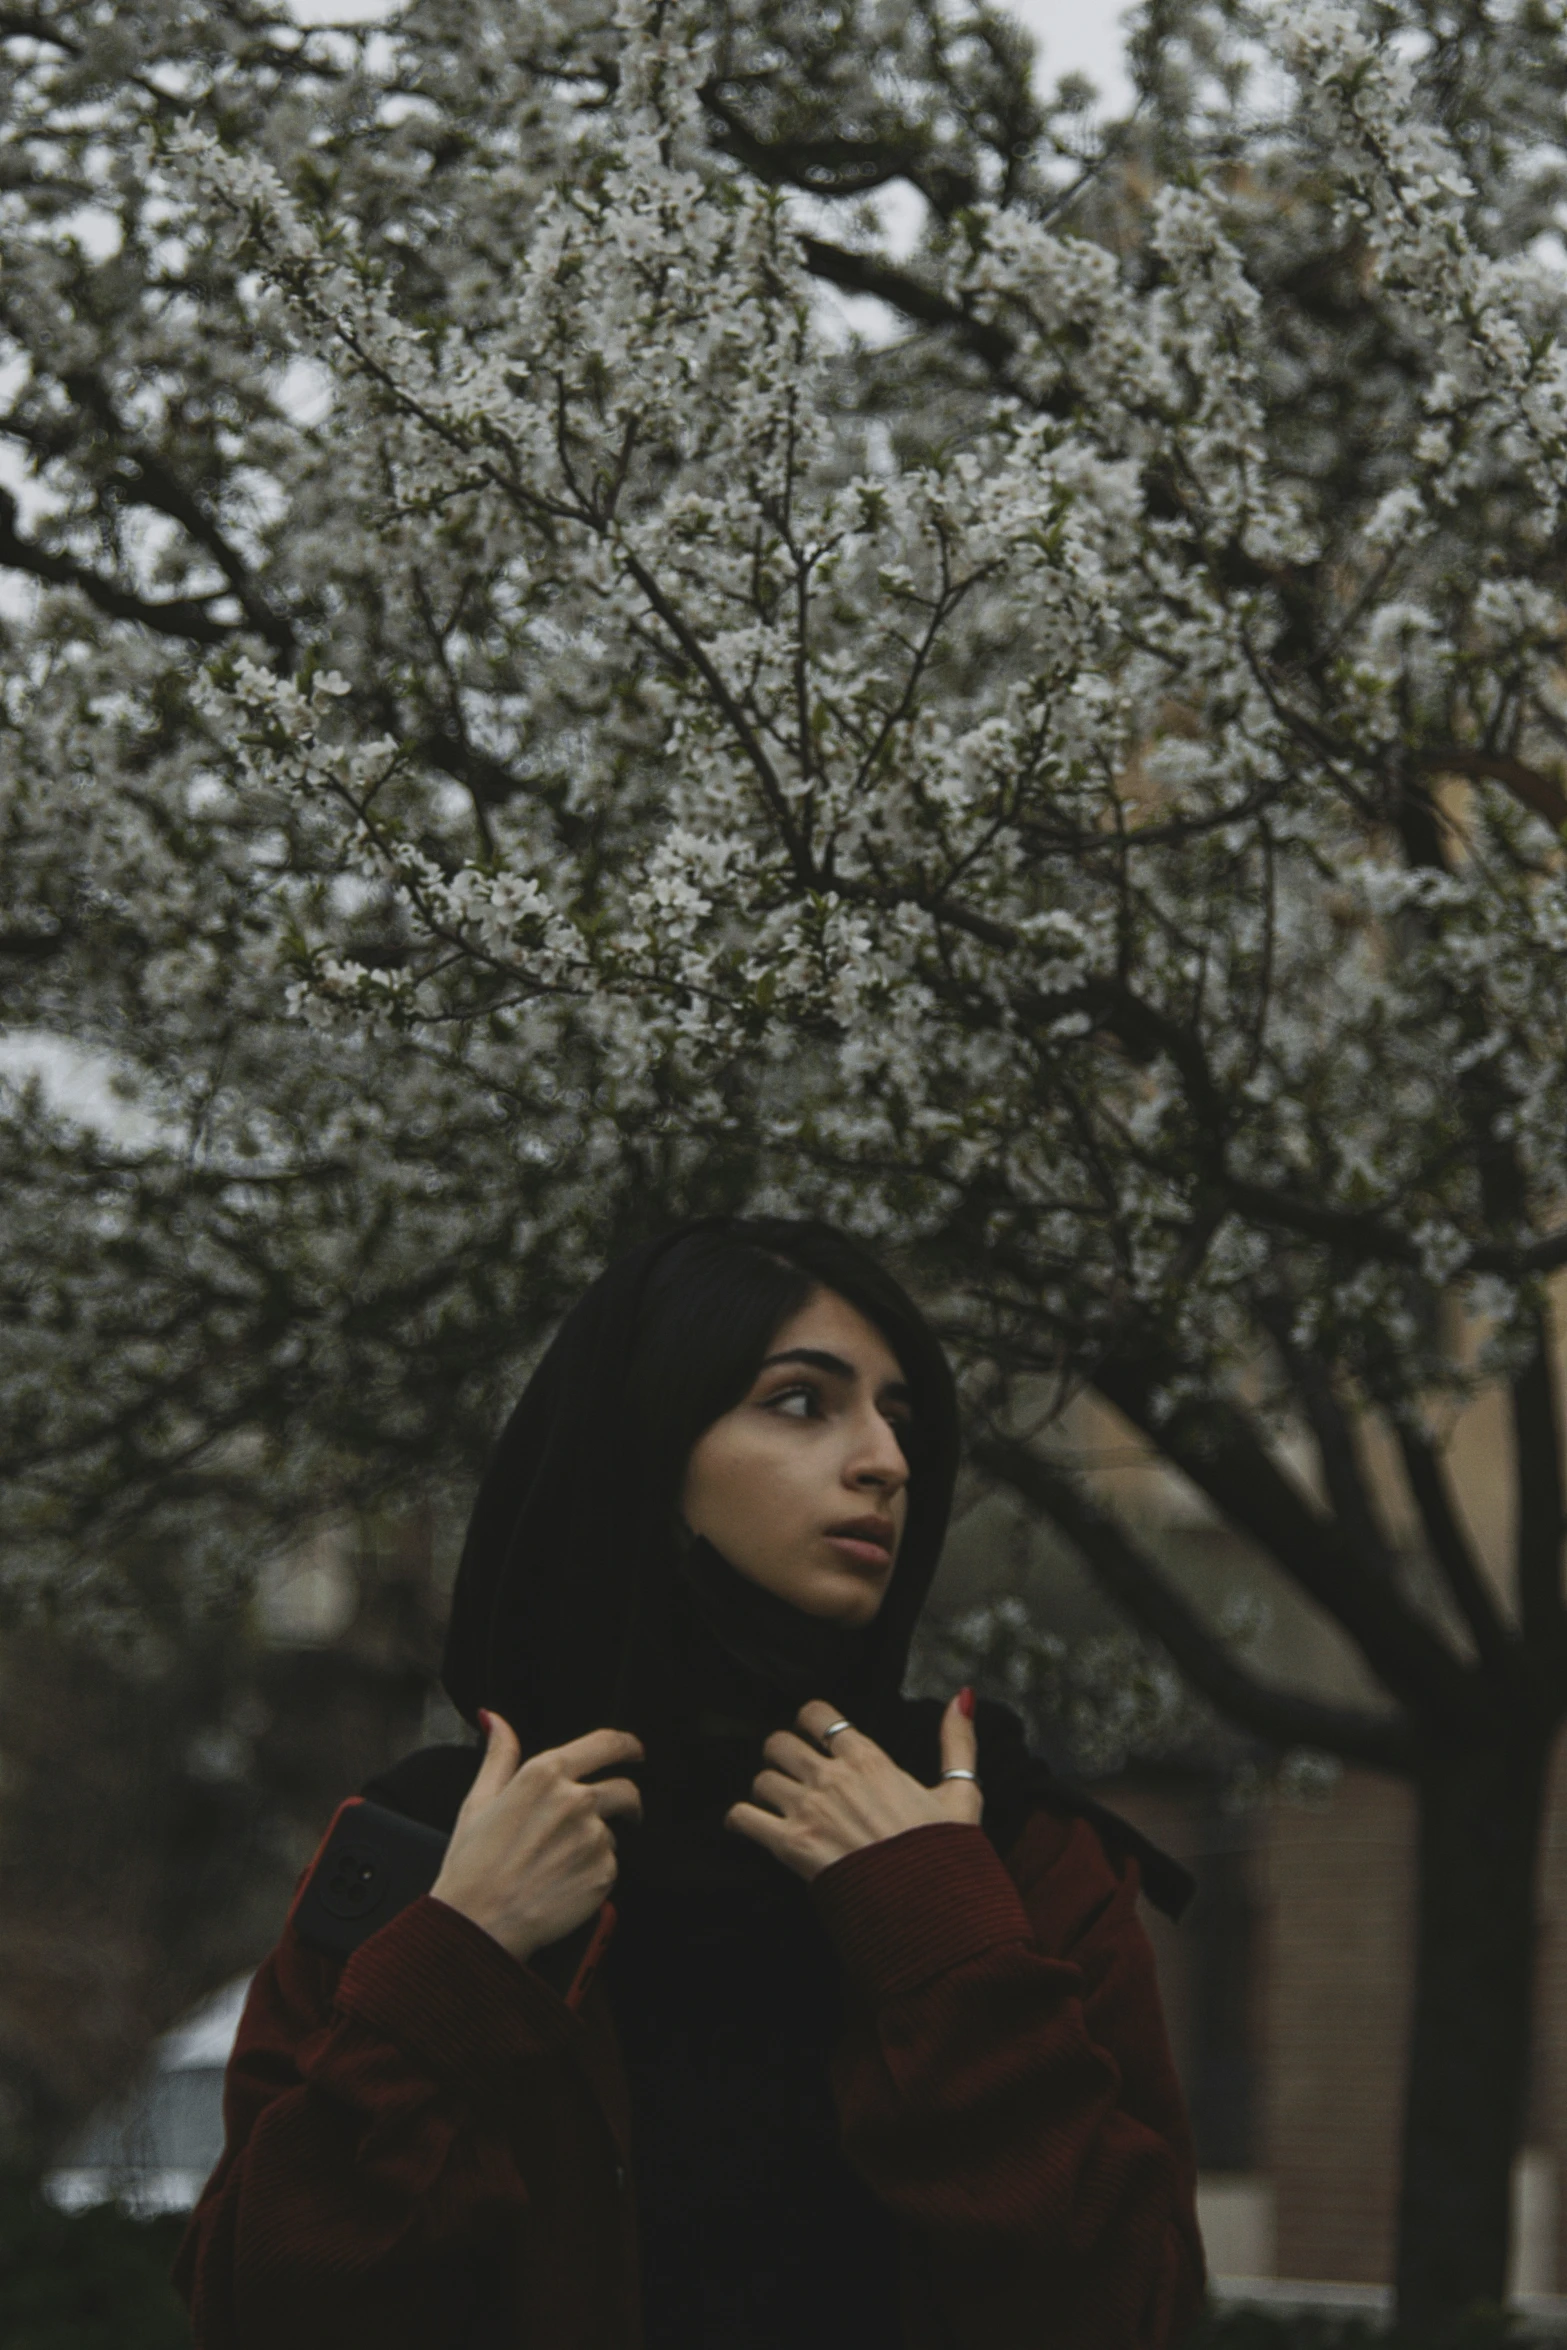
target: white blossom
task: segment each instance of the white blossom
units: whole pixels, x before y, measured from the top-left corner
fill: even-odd
[[[924,340],[846,351],[824,326],[798,194],[713,136],[708,18],[681,7],[523,5],[399,19],[376,40],[301,32],[292,95],[260,100],[221,41],[202,53],[203,103],[178,131],[135,79],[105,98],[124,250],[143,272],[106,355],[91,324],[132,265],[85,278],[19,177],[2,197],[15,434],[36,474],[34,606],[16,619],[0,774],[19,1022],[79,1032],[122,1056],[161,1105],[167,1142],[129,1165],[75,1156],[42,1103],[5,1100],[17,1255],[46,1264],[10,1315],[26,1546],[64,1542],[66,1458],[112,1478],[117,1413],[134,1421],[142,1494],[279,1389],[280,1501],[371,1473],[352,1447],[468,1461],[515,1366],[616,1227],[695,1198],[802,1204],[915,1252],[961,1353],[1093,1362],[1134,1322],[1174,1355],[1150,1408],[1167,1429],[1293,1337],[1379,1397],[1459,1395],[1478,1374],[1430,1335],[1440,1292],[1511,1332],[1556,1241],[1567,1166],[1561,517],[1567,446],[1561,287],[1508,230],[1527,166],[1464,161],[1422,75],[1371,10],[1278,8],[1269,35],[1293,78],[1268,122],[1227,114],[1213,165],[1162,174],[1155,147],[1069,204],[988,154],[909,264]],[[17,138],[41,174],[74,120],[75,85],[58,61],[19,72]],[[118,406],[111,492],[96,441],[56,457],[61,415],[95,367]],[[865,119],[903,99],[913,11],[854,89]],[[1501,1219],[1478,1170],[1476,1135],[1508,1150],[1517,1205]],[[355,1435],[321,1433],[301,1396],[362,1401]],[[308,1368],[265,1355],[280,1294]],[[199,486],[176,496],[151,459],[168,444]],[[446,1365],[410,1403],[408,1361]]]

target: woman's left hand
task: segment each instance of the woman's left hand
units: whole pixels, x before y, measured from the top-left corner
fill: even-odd
[[[867,1735],[852,1726],[838,1733],[824,1750],[819,1743],[822,1732],[842,1716],[839,1708],[819,1699],[806,1702],[795,1719],[806,1737],[787,1730],[772,1733],[761,1750],[772,1767],[761,1771],[752,1783],[758,1803],[736,1802],[725,1816],[725,1826],[754,1839],[806,1881],[847,1854],[919,1825],[941,1823],[980,1824],[983,1796],[975,1781],[949,1780],[927,1788],[903,1770]],[[939,1767],[977,1769],[977,1732],[953,1698],[942,1717]]]

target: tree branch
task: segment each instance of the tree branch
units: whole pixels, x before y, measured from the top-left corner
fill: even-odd
[[[160,634],[207,646],[227,645],[238,632],[238,625],[214,620],[206,606],[232,591],[227,588],[206,598],[173,598],[156,603],[119,587],[66,554],[53,553],[21,538],[16,529],[16,501],[10,493],[0,488],[0,565],[60,586],[75,588],[110,618],[136,621]]]
[[[154,453],[127,448],[127,459],[137,470],[137,493],[133,501],[178,522],[221,570],[250,625],[290,666],[297,649],[295,628],[289,616],[272,605],[256,581],[250,567],[197,496],[189,491],[165,462]]]
[[[847,292],[875,296],[920,326],[949,329],[989,367],[1001,374],[1014,354],[1014,343],[1000,328],[970,315],[960,306],[910,274],[872,255],[858,253],[809,234],[799,240],[808,271]]]
[[[1492,1669],[1505,1669],[1510,1656],[1510,1633],[1484,1577],[1450,1495],[1441,1461],[1427,1441],[1402,1421],[1397,1430],[1406,1476],[1433,1556],[1470,1631],[1483,1664]]]
[[[820,883],[807,854],[783,784],[749,716],[720,673],[702,637],[686,620],[647,565],[629,547],[621,549],[623,562],[651,609],[657,614],[702,679],[714,703],[747,756],[799,881],[812,890]]]
[[[1077,1548],[1106,1592],[1158,1638],[1184,1673],[1223,1714],[1277,1746],[1307,1745],[1383,1771],[1406,1772],[1413,1767],[1413,1737],[1406,1721],[1327,1705],[1260,1682],[1240,1667],[1157,1566],[1079,1486],[1023,1443],[989,1434],[970,1444],[970,1459],[1046,1515]]]
[[[1329,1368],[1318,1354],[1295,1343],[1291,1334],[1292,1307],[1284,1300],[1264,1300],[1258,1305],[1259,1318],[1269,1332],[1311,1426],[1331,1504],[1347,1543],[1364,1572],[1390,1581],[1396,1561],[1393,1550],[1377,1518],[1354,1426],[1335,1393]]]
[[[1548,1318],[1542,1309],[1535,1319],[1535,1347],[1528,1365],[1510,1384],[1517,1495],[1516,1562],[1519,1614],[1526,1644],[1543,1644],[1558,1653],[1563,1629],[1561,1563],[1564,1511],[1558,1399]]]
[[[1258,1225],[1293,1232],[1342,1249],[1361,1260],[1420,1267],[1420,1253],[1411,1237],[1373,1215],[1331,1208],[1228,1175],[1219,1177],[1234,1208]],[[1499,1242],[1481,1242],[1472,1247],[1454,1272],[1493,1272],[1516,1279],[1567,1265],[1567,1227],[1563,1228],[1523,1247]]]
[[[59,925],[49,930],[23,929],[0,930],[0,956],[16,961],[36,962],[46,960],[62,952],[75,935]]]
[[[1411,753],[1411,764],[1422,773],[1436,774],[1446,773],[1500,782],[1513,796],[1557,829],[1567,825],[1567,794],[1557,780],[1514,757],[1454,745]]]
[[[59,49],[65,54],[73,57],[81,55],[81,44],[62,34],[48,18],[34,10],[0,9],[0,39],[28,38]]]
[[[920,191],[943,218],[982,200],[985,191],[972,171],[942,159],[926,135],[858,138],[838,130],[825,137],[770,141],[749,129],[714,77],[700,92],[705,109],[724,134],[720,143],[760,181],[768,185],[792,185],[817,196],[860,196],[901,177]]]
[[[1479,1692],[1469,1672],[1437,1633],[1402,1601],[1393,1587],[1361,1572],[1336,1521],[1323,1518],[1285,1478],[1250,1428],[1233,1408],[1208,1399],[1202,1433],[1182,1442],[1176,1426],[1158,1424],[1150,1405],[1151,1376],[1108,1358],[1094,1374],[1097,1389],[1239,1528],[1256,1540],[1313,1601],[1345,1628],[1388,1691],[1407,1708],[1465,1722],[1472,1718]]]

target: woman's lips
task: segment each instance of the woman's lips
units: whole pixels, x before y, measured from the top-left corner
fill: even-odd
[[[824,1538],[842,1556],[857,1566],[880,1572],[890,1563],[891,1552],[883,1545],[863,1538],[840,1535],[829,1535]]]

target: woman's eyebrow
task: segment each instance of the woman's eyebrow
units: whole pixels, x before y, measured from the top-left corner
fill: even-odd
[[[765,1359],[759,1369],[764,1370],[777,1364],[802,1363],[825,1371],[852,1383],[857,1374],[850,1363],[824,1350],[803,1347],[783,1351]],[[887,1382],[880,1391],[883,1395],[896,1400],[907,1402],[912,1400],[911,1391],[904,1382]]]

